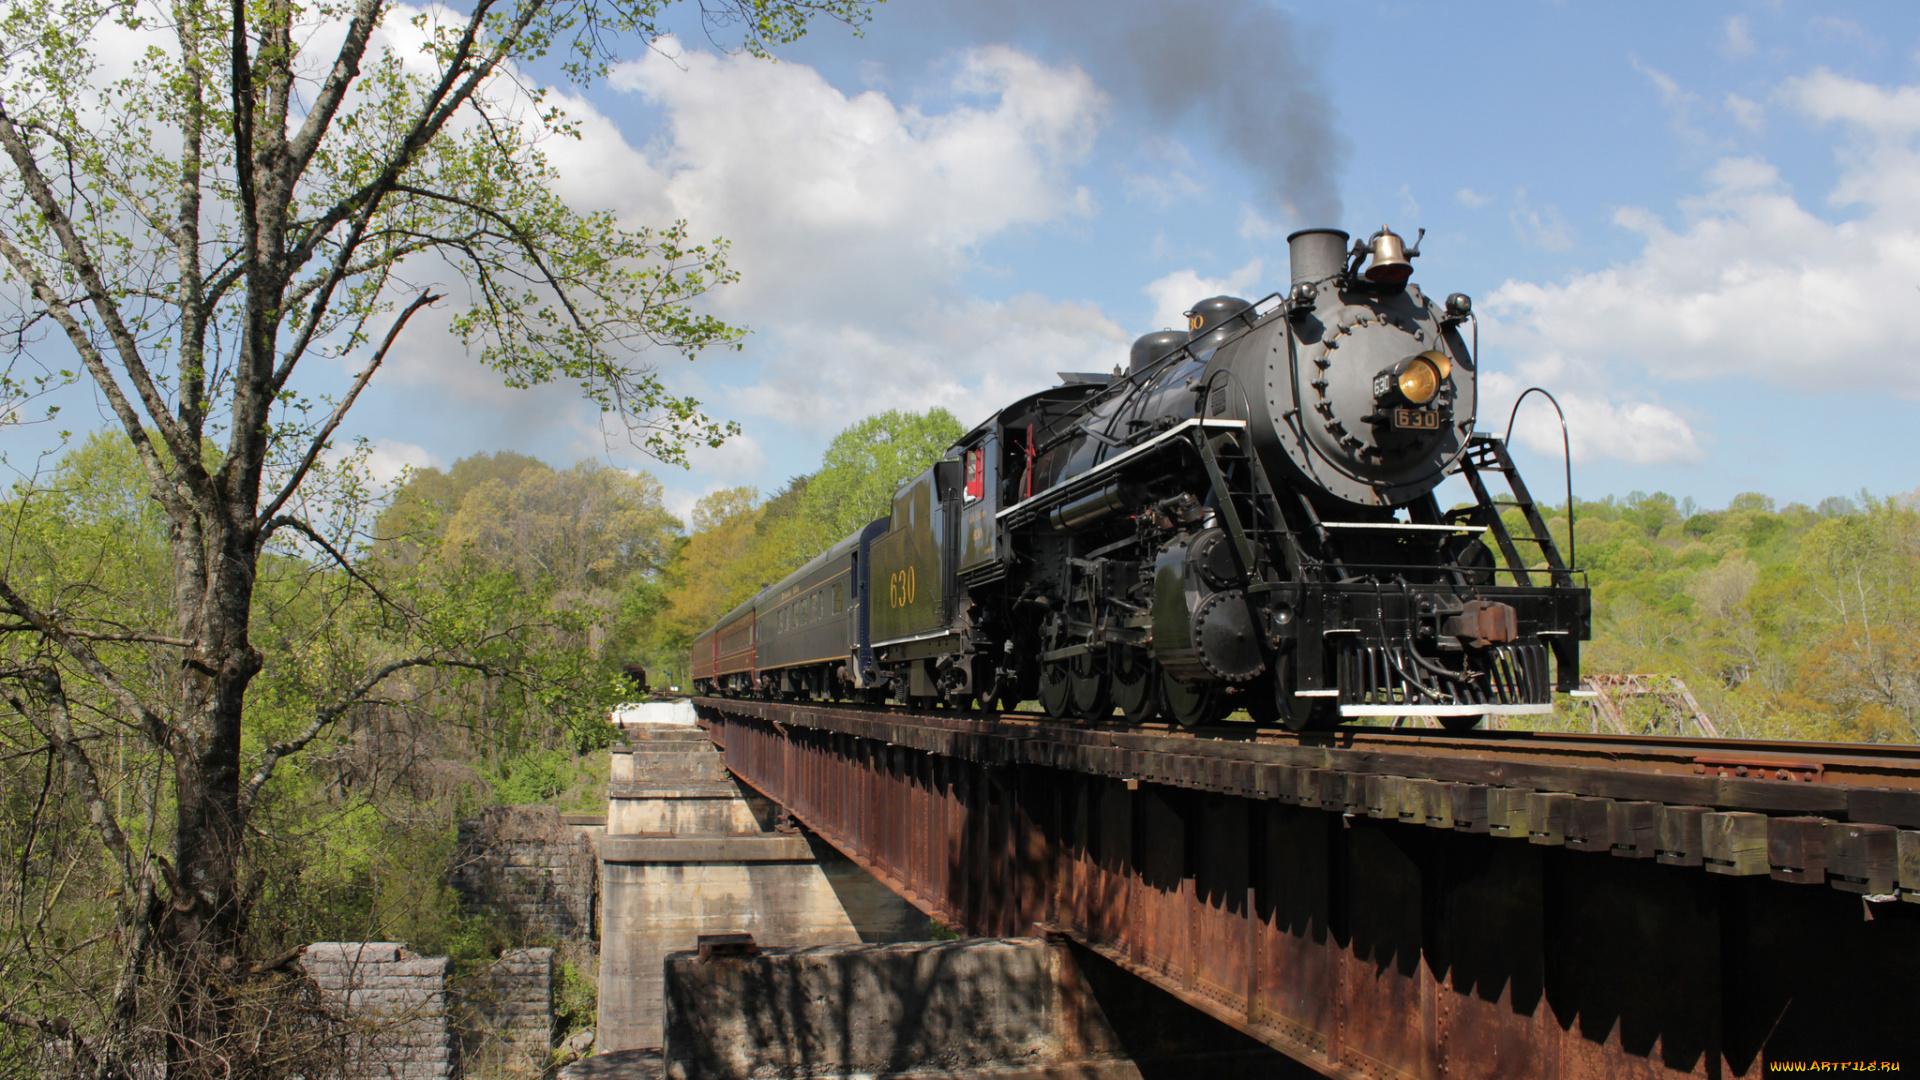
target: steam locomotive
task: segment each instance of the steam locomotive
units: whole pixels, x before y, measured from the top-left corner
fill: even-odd
[[[1337,229],[1308,229],[1289,236],[1291,288],[1255,303],[1220,295],[1196,303],[1186,332],[1154,332],[1135,341],[1127,371],[1062,374],[1060,384],[1003,407],[953,445],[942,460],[897,488],[890,515],[870,523],[723,617],[694,641],[691,673],[699,692],[1010,708],[1034,699],[1054,718],[1203,724],[1242,708],[1255,720],[1305,731],[1360,717],[1433,717],[1450,730],[1468,730],[1486,716],[1552,711],[1552,694],[1578,685],[1580,642],[1590,637],[1590,596],[1581,573],[1565,563],[1501,439],[1475,431],[1476,358],[1460,332],[1473,318],[1471,299],[1457,292],[1437,304],[1409,280],[1418,248],[1386,228],[1360,241]],[[1443,511],[1433,492],[1448,475],[1463,477],[1474,501]]]

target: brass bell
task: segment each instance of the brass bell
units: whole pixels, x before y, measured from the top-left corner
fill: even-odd
[[[1402,284],[1411,276],[1412,268],[1402,238],[1385,226],[1370,239],[1372,261],[1364,276],[1370,281],[1385,284]]]

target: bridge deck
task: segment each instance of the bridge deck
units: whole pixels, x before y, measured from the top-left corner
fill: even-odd
[[[976,934],[1063,932],[1203,1009],[1333,1076],[1760,1076],[1770,1060],[1920,1060],[1909,1019],[1920,995],[1920,914],[1920,868],[1920,751],[1899,748],[1491,733],[1465,737],[1361,730],[1303,737],[1231,727],[1200,733],[1090,729],[1026,717],[701,698],[702,719],[734,772],[931,915]]]

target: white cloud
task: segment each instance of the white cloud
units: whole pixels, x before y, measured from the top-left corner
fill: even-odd
[[[1764,108],[1758,103],[1728,91],[1724,103],[1725,107],[1739,125],[1747,130],[1757,132],[1762,127],[1764,119]]]
[[[949,89],[972,102],[933,115],[871,91],[848,97],[807,66],[687,51],[673,60],[654,54],[616,69],[612,85],[639,94],[665,111],[668,131],[646,167],[611,173],[578,170],[560,147],[553,152],[564,171],[595,177],[608,188],[652,189],[697,232],[734,239],[732,261],[743,280],[714,299],[720,311],[808,322],[868,319],[915,303],[934,282],[948,292],[980,243],[1008,229],[1091,213],[1090,195],[1070,181],[1070,168],[1088,156],[1106,98],[1078,68],[1052,68],[1009,48],[995,46],[960,53]]]
[[[1129,199],[1140,199],[1163,209],[1199,196],[1205,190],[1202,184],[1184,171],[1175,169],[1162,173],[1126,172],[1121,181]]]
[[[1920,321],[1906,317],[1920,302],[1920,87],[1884,87],[1820,71],[1785,83],[1779,99],[1811,118],[1842,127],[1841,174],[1826,202],[1849,212],[1848,220],[1830,221],[1801,206],[1772,165],[1758,158],[1725,158],[1709,170],[1707,192],[1681,204],[1681,221],[1673,226],[1643,208],[1618,210],[1614,222],[1642,236],[1641,254],[1627,263],[1553,284],[1507,281],[1482,308],[1497,323],[1502,344],[1520,357],[1519,372],[1613,404],[1614,413],[1596,417],[1599,428],[1624,425],[1638,443],[1598,450],[1633,460],[1688,460],[1700,441],[1677,412],[1629,400],[1619,384],[1631,375],[1671,380],[1766,381],[1792,392],[1860,391],[1920,399]]]
[[[1783,89],[1786,97],[1813,118],[1828,122],[1843,122],[1884,138],[1911,135],[1920,130],[1920,85],[1890,88],[1855,80],[1821,69],[1808,76],[1789,80]]]
[[[1455,193],[1455,200],[1463,206],[1472,209],[1477,209],[1485,206],[1491,201],[1490,197],[1480,193],[1471,188],[1463,188]]]
[[[1009,401],[1057,382],[1057,371],[1106,371],[1126,362],[1127,333],[1092,305],[1060,302],[1029,293],[1001,302],[972,299],[945,307],[927,306],[900,311],[901,320],[846,321],[805,340],[795,339],[765,364],[755,384],[732,393],[727,402],[735,412],[778,420],[791,427],[828,435],[864,414],[894,408],[918,410],[945,407],[969,426]],[[898,333],[902,324],[913,329],[909,336]]]
[[[1689,142],[1704,144],[1709,141],[1705,133],[1694,126],[1692,119],[1693,110],[1699,103],[1698,96],[1685,88],[1674,78],[1659,70],[1644,64],[1636,57],[1632,57],[1631,62],[1635,69],[1643,74],[1655,87],[1668,111],[1670,129]]]
[[[1738,59],[1752,54],[1756,48],[1748,18],[1744,15],[1735,15],[1727,18],[1724,25],[1724,35],[1719,52],[1729,59]]]
[[[368,471],[374,479],[383,485],[393,484],[409,469],[417,470],[432,467],[436,464],[436,459],[423,447],[389,438],[379,438],[372,443],[365,463]]]
[[[612,84],[645,98],[664,112],[665,133],[643,153],[627,148],[610,129],[592,132],[579,148],[554,147],[555,161],[583,187],[567,196],[585,205],[597,194],[619,196],[638,219],[686,218],[697,235],[726,235],[742,280],[711,298],[719,314],[752,324],[754,335],[738,361],[707,360],[708,400],[737,415],[774,418],[793,430],[827,434],[873,410],[944,405],[965,419],[1052,382],[1054,370],[1109,368],[1124,357],[1127,334],[1092,307],[1027,295],[994,302],[970,295],[961,278],[977,266],[977,247],[1006,231],[1092,215],[1091,195],[1073,181],[1072,168],[1087,158],[1106,107],[1106,96],[1076,67],[1051,67],[1010,48],[992,46],[958,53],[946,88],[961,102],[939,113],[896,102],[877,90],[845,95],[807,66],[685,51],[672,59],[651,55],[615,70]]]
[[[1574,233],[1564,220],[1557,206],[1548,203],[1536,208],[1528,200],[1526,188],[1517,189],[1509,216],[1516,235],[1522,242],[1551,251],[1568,250],[1574,246]]]
[[[1398,193],[1401,211],[1408,219],[1417,221],[1422,215],[1421,206],[1414,194],[1411,184],[1403,184]]]
[[[747,433],[729,439],[719,447],[698,446],[689,451],[689,466],[714,482],[710,490],[749,482],[763,471],[768,463],[767,455],[759,440]]]
[[[630,145],[610,118],[582,98],[560,99],[583,136],[542,145],[560,174],[559,193],[577,208],[614,210],[629,227],[685,219],[695,239],[722,235],[731,242],[728,261],[742,279],[704,298],[708,310],[753,329],[741,354],[709,353],[691,370],[666,353],[655,357],[669,385],[739,419],[763,416],[802,438],[828,434],[872,411],[945,405],[964,419],[1053,382],[1054,370],[1108,369],[1124,359],[1128,335],[1094,308],[1028,295],[995,302],[971,294],[962,278],[976,268],[978,246],[1008,231],[1091,216],[1093,198],[1071,173],[1090,154],[1107,98],[1079,68],[1050,66],[1000,45],[955,54],[942,88],[956,103],[939,112],[895,101],[879,90],[843,94],[807,65],[682,50],[669,39],[663,51],[617,67],[610,82],[660,111],[654,141]],[[442,385],[483,409],[501,409],[505,391],[443,333],[422,343],[397,366],[402,381]],[[726,452],[695,451],[690,462],[708,490],[759,478],[770,462],[761,444],[735,438]],[[605,448],[569,386],[548,402],[517,398],[525,421],[572,429],[583,453]]]
[[[1705,440],[1678,411],[1658,403],[1616,399],[1603,392],[1585,392],[1562,388],[1554,395],[1566,413],[1565,446],[1576,464],[1609,457],[1641,465],[1698,463],[1706,458]],[[1563,446],[1559,417],[1542,401],[1533,398],[1516,414],[1511,410],[1528,383],[1510,373],[1489,370],[1480,380],[1482,430],[1500,432],[1511,415],[1515,442],[1552,457],[1560,456]]]
[[[1251,205],[1244,206],[1238,233],[1241,238],[1254,241],[1272,240],[1286,236],[1291,230],[1285,222],[1269,218]]]
[[[694,507],[703,498],[723,488],[752,484],[762,476],[769,462],[767,453],[760,441],[750,434],[744,433],[731,438],[717,448],[700,446],[688,450],[688,470],[654,470],[654,475],[662,480],[664,504],[667,510],[683,523],[690,522]],[[796,463],[786,470],[795,474],[807,471],[811,466]],[[696,478],[694,483],[684,484],[676,482],[686,478]],[[764,497],[772,492],[762,491]]]
[[[1119,164],[1122,186],[1129,200],[1140,199],[1163,209],[1175,204],[1196,198],[1205,191],[1205,184],[1197,175],[1206,171],[1188,147],[1176,139],[1151,133],[1142,133],[1136,142],[1133,160]]]
[[[1858,43],[1866,43],[1871,40],[1858,23],[1848,19],[1830,16],[1820,15],[1809,18],[1808,25],[1810,29],[1826,39]]]
[[[1197,301],[1218,295],[1236,295],[1252,300],[1264,268],[1264,260],[1256,258],[1222,278],[1207,278],[1190,268],[1173,272],[1150,283],[1145,290],[1154,303],[1153,328],[1184,329],[1187,324],[1185,313]]]

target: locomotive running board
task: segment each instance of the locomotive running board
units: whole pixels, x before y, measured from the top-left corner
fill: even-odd
[[[1163,447],[1193,428],[1245,429],[1248,423],[1243,420],[1190,418],[1149,440],[1099,464],[1087,471],[997,513],[996,520],[1007,520],[1017,515],[1019,519],[1007,521],[1009,525],[1024,524],[1028,518],[1079,493],[1105,474],[1132,460],[1143,458]]]

